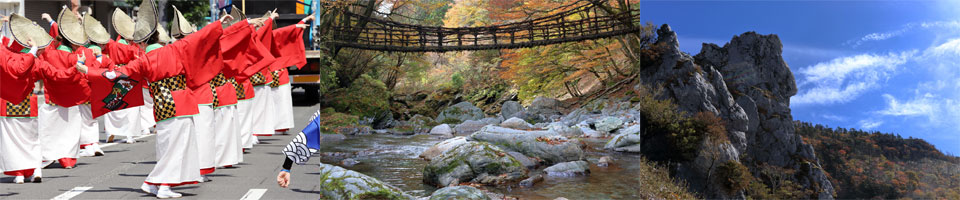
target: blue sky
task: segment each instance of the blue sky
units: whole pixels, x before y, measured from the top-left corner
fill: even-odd
[[[901,134],[905,138],[910,136],[927,140],[942,151],[954,155],[960,155],[960,0],[842,1],[651,1],[642,0],[641,5],[641,18],[657,25],[667,23],[677,32],[681,50],[693,54],[699,53],[702,43],[715,43],[722,46],[734,36],[749,31],[755,31],[761,34],[778,34],[783,44],[783,57],[795,75],[799,90],[798,94],[791,98],[794,119],[836,127],[842,127]]]

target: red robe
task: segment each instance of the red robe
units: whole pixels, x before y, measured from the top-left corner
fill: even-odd
[[[307,63],[305,53],[305,45],[303,39],[303,29],[295,27],[295,24],[281,28],[272,31],[273,39],[273,44],[272,53],[277,59],[271,66],[271,74],[274,80],[271,86],[275,87],[289,83],[289,73],[286,69],[291,66],[296,66],[299,70]],[[304,24],[302,21],[297,24]]]
[[[82,104],[88,102],[89,97],[91,90],[87,84],[81,84],[87,82],[86,76],[75,69],[77,61],[77,55],[80,53],[88,54],[89,49],[81,48],[74,51],[75,53],[58,50],[52,46],[48,46],[38,57],[44,62],[38,68],[36,76],[43,79],[46,101],[62,107],[70,107]],[[86,65],[91,65],[98,67],[94,57],[88,56],[86,60]]]
[[[253,45],[253,27],[249,25],[246,20],[232,25],[226,29],[220,39],[221,45],[221,55],[223,56],[224,66],[221,74],[210,83],[215,86],[215,90],[217,99],[217,106],[224,106],[236,104],[239,98],[247,99],[245,90],[238,90],[238,88],[246,89],[235,80],[241,74],[243,69],[252,64],[251,60],[246,54]],[[249,94],[253,97],[253,92]]]
[[[91,95],[91,107],[93,118],[96,118],[109,112],[144,105],[143,94],[142,88],[145,82],[131,79],[127,76],[122,75],[118,70],[121,68],[113,64],[111,59],[106,59],[110,56],[105,56],[102,60],[100,67],[88,67],[87,77],[88,83],[92,88]],[[90,84],[94,82],[111,82],[114,84]]]
[[[77,62],[77,55],[82,54],[86,55],[85,65],[97,65],[96,59],[91,50],[81,47],[70,52],[63,51],[57,49],[60,45],[60,41],[54,40],[43,52],[38,55],[40,59],[44,62],[38,70],[36,75],[43,80],[46,101],[62,107],[70,107],[88,102],[90,94],[90,87],[86,83],[86,76],[73,69]],[[57,38],[59,34],[57,23],[52,23],[51,28],[49,33],[51,37]]]
[[[4,48],[0,48],[0,79],[0,116],[5,117],[37,117],[37,97],[32,93],[36,79],[33,75],[34,59],[33,55],[29,54],[12,52]]]
[[[0,76],[0,99],[5,99],[16,102],[20,102],[33,92],[32,91],[35,85],[36,79],[33,75],[35,58],[30,54],[12,52],[4,48],[0,48]]]
[[[272,27],[272,20],[267,20],[264,26],[259,30],[254,31],[253,35],[254,39],[250,41],[249,48],[247,48],[245,54],[250,62],[249,62],[247,67],[246,67],[237,74],[235,78],[238,83],[243,85],[245,98],[240,98],[243,100],[250,99],[255,96],[253,86],[256,85],[262,85],[268,83],[269,73],[263,73],[265,72],[269,72],[269,65],[275,61],[275,57],[271,54],[270,49],[265,46],[259,38],[261,38],[266,34],[270,34],[269,27]]]
[[[258,38],[256,44],[258,50],[267,54],[265,55],[273,58],[268,62],[261,62],[254,64],[255,68],[260,68],[259,64],[265,65],[259,72],[251,77],[251,81],[255,87],[256,86],[266,84],[272,82],[272,76],[270,76],[270,72],[273,70],[269,67],[276,62],[277,57],[273,55],[272,50],[272,40],[273,36],[271,31],[273,22],[272,20],[267,20],[263,26],[255,32],[255,37]]]
[[[215,22],[196,32],[174,43],[152,51],[144,55],[136,56],[132,61],[113,58],[120,63],[128,62],[126,66],[119,68],[118,72],[133,80],[150,82],[151,94],[155,101],[154,110],[155,120],[160,121],[174,117],[194,115],[198,113],[198,102],[191,92],[200,88],[218,74],[222,67],[222,60],[220,54],[219,38],[223,31],[219,22]],[[128,45],[123,45],[115,42],[107,43],[108,55],[128,55],[140,52],[139,48]],[[90,84],[112,84],[108,82],[97,81]]]

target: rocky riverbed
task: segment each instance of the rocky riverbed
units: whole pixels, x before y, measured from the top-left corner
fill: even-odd
[[[423,180],[423,170],[430,162],[417,157],[423,152],[435,144],[449,138],[424,134],[407,136],[387,134],[368,135],[349,137],[340,141],[325,142],[321,153],[321,162],[335,165],[364,174],[399,188],[412,196],[427,197],[440,188],[426,184]],[[602,148],[606,139],[585,139],[586,146],[585,157],[589,167],[590,174],[575,176],[549,176],[543,172],[543,166],[537,169],[529,170],[528,174],[542,174],[543,180],[535,182],[532,187],[523,187],[518,184],[495,186],[476,186],[481,189],[496,194],[523,199],[550,199],[561,197],[572,199],[595,199],[599,198],[632,199],[639,198],[637,180],[629,177],[638,173],[636,166],[629,164],[641,161],[638,154],[628,154],[604,151]],[[606,167],[597,166],[599,159],[604,156],[615,158],[612,164]],[[344,166],[341,162],[347,158],[360,162],[351,166]]]

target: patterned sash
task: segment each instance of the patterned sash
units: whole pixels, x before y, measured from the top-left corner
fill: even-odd
[[[172,93],[173,91],[184,90],[186,89],[185,79],[183,75],[178,75],[176,76],[149,83],[150,93],[154,100],[154,112],[156,121],[160,121],[171,118],[176,114],[176,108]]]
[[[286,69],[282,68],[281,69],[271,72],[272,80],[273,80],[269,85],[270,87],[274,87],[275,88],[280,86],[279,78],[282,71]]]
[[[250,77],[250,80],[253,85],[256,86],[262,85],[266,83],[265,80],[265,78],[262,72],[257,72],[257,73]]]
[[[8,101],[6,101],[6,115],[9,116],[29,116],[31,112],[30,111],[31,107],[30,102],[31,104],[31,96],[34,94],[29,94],[23,101],[18,104],[14,104]]]

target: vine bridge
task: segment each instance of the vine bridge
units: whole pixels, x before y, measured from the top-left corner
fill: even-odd
[[[366,8],[365,15],[352,12],[347,9],[332,10],[325,14],[333,14],[327,19],[329,25],[323,31],[331,36],[320,42],[340,48],[349,48],[393,52],[439,52],[521,48],[604,38],[634,33],[641,30],[638,8],[631,8],[628,3],[621,2],[621,8],[612,8],[605,4],[608,0],[579,0],[557,8],[560,12],[547,16],[521,21],[497,25],[477,27],[462,27],[456,28],[407,24],[373,17],[371,5]]]

